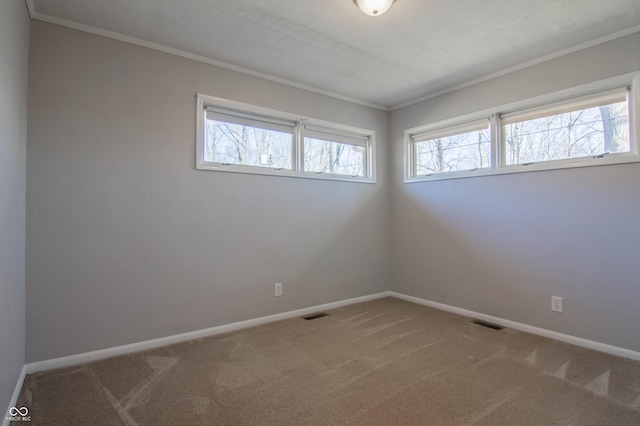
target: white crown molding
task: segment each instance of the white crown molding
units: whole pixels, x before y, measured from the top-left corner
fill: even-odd
[[[388,110],[393,111],[430,99],[471,86],[499,77],[527,68],[567,55],[632,34],[640,31],[640,25],[632,27],[576,45],[523,63],[515,66],[511,67],[456,85],[434,92],[430,93],[414,99],[389,107]]]
[[[387,112],[390,111],[388,107],[331,92],[271,75],[191,53],[183,50],[178,49],[115,32],[37,12],[32,0],[26,0],[28,8],[31,18],[104,37],[188,59],[244,74],[288,86],[340,100],[368,107]]]
[[[344,101],[388,112],[393,111],[448,93],[490,80],[502,76],[563,56],[635,33],[640,31],[639,25],[601,37],[525,62],[521,64],[434,92],[428,93],[420,97],[391,106],[380,105],[295,82],[268,74],[259,72],[178,49],[132,37],[119,33],[37,12],[34,0],[25,0],[31,18],[112,39],[200,62],[281,84]]]
[[[640,352],[578,337],[533,326],[497,317],[445,304],[424,299],[400,293],[394,291],[390,291],[390,296],[418,304],[449,312],[466,317],[483,320],[489,322],[513,329],[545,337],[574,345],[618,356],[640,361]]]

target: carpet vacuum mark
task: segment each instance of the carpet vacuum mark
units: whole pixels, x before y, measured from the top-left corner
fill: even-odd
[[[640,362],[605,354],[507,328],[497,331],[470,324],[467,318],[390,297],[327,311],[328,316],[308,321],[295,318],[230,333],[70,367],[27,375],[17,405],[28,407],[33,425],[374,425],[640,425]]]

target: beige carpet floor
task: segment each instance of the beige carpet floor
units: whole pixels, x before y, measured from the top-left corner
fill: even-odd
[[[469,323],[469,319],[396,299],[386,298],[329,311],[329,316],[309,321],[296,318],[231,333],[72,367],[27,375],[17,406],[28,407],[32,425],[501,425],[640,425],[640,362],[601,353],[509,329],[497,331]]]

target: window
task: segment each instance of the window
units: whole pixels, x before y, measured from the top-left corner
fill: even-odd
[[[258,174],[364,182],[375,183],[374,162],[374,145],[375,135],[373,131],[309,118],[202,95],[197,95],[197,169]]]
[[[356,177],[363,177],[367,175],[366,149],[368,139],[362,136],[337,133],[330,129],[326,129],[305,125],[304,130],[304,171],[320,174],[326,173]]]
[[[590,86],[586,96],[578,90],[571,90],[571,97],[563,93],[529,101],[520,102],[498,108],[405,131],[405,182],[465,177],[494,174],[632,162],[640,162],[638,143],[633,137],[635,129],[639,126],[630,112],[638,102],[633,100],[640,98],[640,90],[628,86],[631,79],[635,88],[640,76],[624,76],[628,81],[615,87],[597,91]]]
[[[621,152],[629,152],[631,148],[629,136],[629,111],[626,90],[611,95],[539,110],[535,109],[521,113],[503,115],[502,119],[506,165],[529,163],[603,155]]]
[[[210,163],[218,163],[226,165],[241,165],[263,167],[270,167],[278,169],[293,169],[292,151],[296,124],[292,122],[279,121],[222,111],[212,108],[206,108],[204,147],[204,161]]]
[[[412,136],[412,147],[415,160],[414,176],[429,176],[433,174],[486,168],[491,166],[491,150],[489,120],[487,119],[482,121]]]

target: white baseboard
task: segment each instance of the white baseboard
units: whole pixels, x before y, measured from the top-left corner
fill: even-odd
[[[517,330],[553,339],[578,346],[627,358],[640,361],[640,352],[614,346],[594,341],[545,329],[489,315],[428,300],[391,291],[390,296],[418,304],[449,312],[464,316],[483,320]]]
[[[165,337],[156,339],[89,352],[25,364],[26,374],[47,370],[71,366],[117,356],[156,348],[173,344],[235,331],[277,321],[310,314],[320,311],[334,309],[345,306],[390,296],[389,291],[315,306],[253,319],[219,326],[180,334]]]
[[[26,374],[52,369],[66,367],[155,348],[196,339],[231,332],[272,322],[355,304],[389,296],[441,310],[465,316],[484,320],[517,330],[546,337],[560,341],[595,350],[640,361],[640,352],[614,346],[577,337],[477,312],[391,291],[378,293],[315,306],[210,328],[165,337],[121,346],[31,363],[25,365],[16,388],[12,401],[14,405]]]
[[[2,418],[2,426],[9,426],[10,422],[7,417],[10,409],[16,406],[18,398],[24,382],[25,377],[27,373],[26,370],[26,366],[23,366],[15,387],[13,394],[8,407],[4,414]]]

